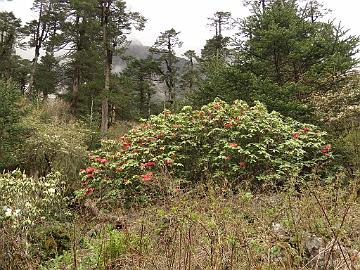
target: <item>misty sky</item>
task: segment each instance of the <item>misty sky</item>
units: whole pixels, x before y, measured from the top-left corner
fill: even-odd
[[[212,16],[216,11],[230,11],[234,17],[244,17],[249,13],[242,4],[242,0],[126,0],[128,7],[133,11],[138,11],[148,19],[145,30],[141,32],[134,32],[130,37],[136,39],[145,45],[151,46],[160,32],[168,29],[173,28],[181,32],[180,38],[184,43],[183,47],[179,50],[180,53],[189,49],[193,49],[199,52],[207,40],[213,35],[207,25],[207,18]],[[336,18],[336,22],[341,22],[345,28],[350,29],[350,33],[356,35],[360,35],[360,22],[359,18],[360,0],[322,0],[323,5],[332,10],[331,18]],[[33,15],[30,10],[32,4],[32,0],[13,0],[10,2],[4,0],[0,0],[0,10],[12,11],[25,22],[33,18]]]

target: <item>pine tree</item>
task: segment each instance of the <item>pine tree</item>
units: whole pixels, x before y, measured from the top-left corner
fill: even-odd
[[[113,56],[119,49],[124,48],[127,44],[126,37],[130,32],[132,28],[139,30],[143,30],[146,19],[137,12],[131,12],[126,9],[126,2],[119,0],[100,0],[99,5],[101,10],[100,17],[102,32],[102,38],[104,66],[104,89],[102,95],[102,110],[101,131],[106,133],[109,123],[109,98],[111,87],[111,69]]]
[[[180,41],[179,36],[180,32],[177,32],[174,28],[161,32],[159,36],[154,44],[150,50],[154,58],[157,58],[159,62],[161,67],[159,71],[166,86],[165,97],[165,103],[173,104],[176,96],[177,88],[177,83],[179,74],[177,65],[178,59],[175,53],[175,49],[181,47],[183,43]]]

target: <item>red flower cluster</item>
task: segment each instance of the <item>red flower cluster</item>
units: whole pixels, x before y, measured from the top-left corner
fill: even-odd
[[[226,128],[230,128],[234,125],[231,123],[225,123],[224,126]]]
[[[232,148],[235,148],[239,145],[235,143],[231,143],[228,145]]]
[[[148,182],[146,181],[151,181],[152,180],[153,172],[148,171],[150,172],[146,172],[146,174],[142,175],[141,176],[143,180],[143,181]]]
[[[130,148],[131,144],[131,142],[129,142],[127,138],[123,137],[121,138],[122,140],[122,145],[125,150],[129,150],[127,149]]]
[[[325,156],[329,156],[328,152],[331,150],[331,145],[328,145],[324,146],[324,147],[321,151]]]
[[[87,167],[89,168],[86,168],[85,172],[88,174],[92,174],[96,169],[92,167]]]
[[[306,133],[310,131],[310,128],[305,127],[303,130],[304,133]]]
[[[244,169],[246,167],[246,163],[242,161],[240,162],[239,163],[240,168]]]
[[[150,167],[155,165],[156,163],[152,161],[148,161],[150,162],[143,163],[142,166],[146,167]]]
[[[294,133],[293,136],[294,139],[299,139],[300,136],[299,133]]]
[[[104,164],[108,162],[108,160],[100,158],[101,157],[96,157],[96,162],[103,164]]]
[[[213,106],[214,109],[220,109],[221,107],[222,106],[218,103],[215,103]]]
[[[86,196],[90,196],[95,190],[95,188],[91,187],[89,187],[86,192],[85,194]]]

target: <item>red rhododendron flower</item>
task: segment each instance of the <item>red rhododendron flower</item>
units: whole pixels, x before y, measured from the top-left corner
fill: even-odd
[[[130,149],[131,143],[127,141],[124,141],[123,144],[123,148],[126,150],[128,150],[129,147]]]
[[[293,136],[294,139],[299,139],[300,136],[299,133],[294,133]]]
[[[232,148],[235,148],[239,145],[235,143],[231,143],[228,145]]]
[[[107,163],[109,161],[105,159],[101,159],[99,162],[103,164]]]
[[[146,181],[151,181],[152,179],[153,172],[148,172],[144,175],[141,175],[141,176],[143,180],[143,181],[148,182]]]
[[[246,163],[242,161],[240,162],[239,163],[240,168],[245,168],[246,167]]]
[[[89,188],[88,188],[85,194],[86,195],[88,196],[92,194],[95,190],[95,188],[91,187]]]
[[[156,163],[152,161],[151,161],[141,164],[145,167],[150,167],[155,165]]]
[[[88,174],[87,175],[88,178],[93,178],[94,176],[94,174],[92,173]]]
[[[88,174],[92,174],[95,170],[95,168],[91,167],[87,167],[89,168],[86,168],[85,172]]]
[[[310,128],[305,127],[303,130],[304,133],[306,133],[310,131]]]
[[[231,128],[233,126],[232,123],[225,123],[224,126],[226,128]]]
[[[324,148],[320,151],[326,156],[330,156],[327,154],[331,149],[331,145],[328,145],[324,146]]]
[[[222,107],[221,106],[219,103],[215,103],[213,106],[214,109],[218,109]]]

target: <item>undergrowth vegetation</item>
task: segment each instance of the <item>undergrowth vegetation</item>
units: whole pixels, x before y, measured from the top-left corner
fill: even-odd
[[[98,269],[102,270],[131,269],[229,270],[236,269],[358,269],[360,242],[356,229],[360,225],[357,217],[360,213],[358,178],[346,174],[336,159],[338,154],[329,142],[327,134],[314,125],[304,124],[269,111],[260,103],[250,106],[239,100],[230,105],[218,99],[199,110],[186,106],[178,113],[167,111],[142,122],[127,133],[123,132],[117,137],[107,134],[111,139],[104,139],[100,148],[87,154],[96,142],[96,136],[70,118],[61,121],[51,107],[35,110],[22,120],[33,133],[24,140],[22,157],[29,160],[23,168],[33,176],[28,176],[21,169],[0,174],[0,232],[5,240],[0,243],[0,270],[27,269],[57,270],[70,269]],[[349,135],[341,150],[356,147],[355,138]],[[78,172],[87,155],[89,160],[88,166]]]
[[[360,207],[357,194],[358,190],[357,181],[349,184],[347,188],[343,188],[344,175],[340,175],[335,179],[328,179],[325,186],[323,180],[317,179],[297,190],[292,188],[294,181],[283,191],[273,194],[253,194],[249,192],[240,191],[235,194],[227,188],[211,183],[204,185],[200,184],[195,188],[187,192],[180,191],[161,204],[146,206],[135,211],[111,210],[121,220],[122,226],[107,222],[101,223],[95,216],[91,219],[80,217],[77,222],[76,248],[68,251],[45,264],[42,269],[73,269],[74,265],[81,269],[141,269],[145,270],[160,269],[228,270],[243,269],[358,269],[360,241],[358,233]]]

